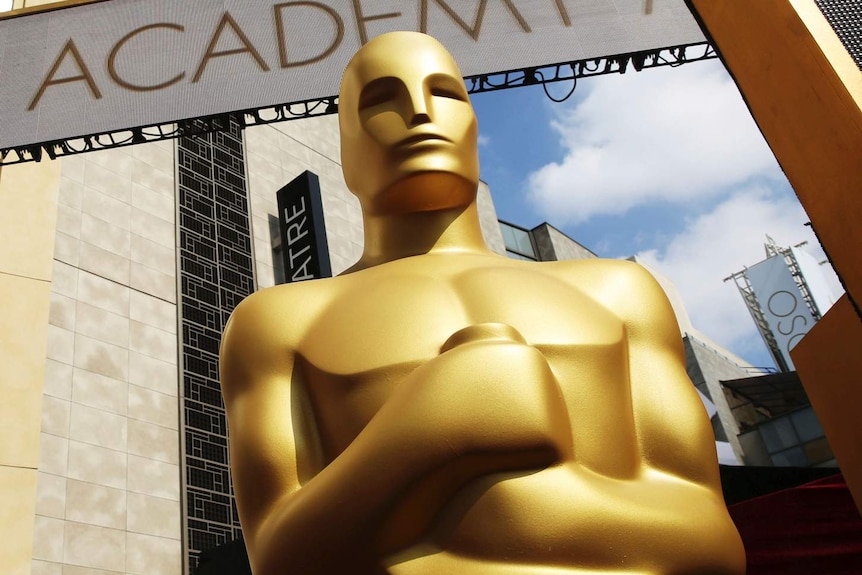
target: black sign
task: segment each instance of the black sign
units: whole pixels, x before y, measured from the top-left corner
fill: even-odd
[[[306,171],[277,192],[282,253],[286,283],[328,277],[332,276],[323,212],[319,180],[315,174]]]

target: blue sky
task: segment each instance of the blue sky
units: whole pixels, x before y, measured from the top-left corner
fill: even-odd
[[[545,220],[603,257],[625,257],[636,254],[676,283],[696,329],[755,365],[774,365],[733,283],[722,279],[763,259],[766,233],[783,246],[808,241],[806,248],[820,260],[826,259],[806,223],[808,219],[745,106],[732,80],[717,60],[581,80],[573,96],[563,103],[552,102],[538,86],[474,95],[473,102],[479,119],[482,177],[491,188],[499,218],[530,228]],[[549,85],[552,95],[563,96],[569,85]],[[832,270],[824,270],[835,293],[841,293]]]

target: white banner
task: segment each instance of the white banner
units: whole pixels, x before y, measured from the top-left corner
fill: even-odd
[[[325,0],[280,2],[260,0],[114,0],[0,20],[0,148],[4,148],[336,95],[344,65],[365,40],[392,30],[420,30],[436,36],[454,55],[466,76],[702,42],[704,37],[682,0]]]
[[[745,273],[779,348],[779,351],[790,369],[795,369],[789,352],[802,338],[814,324],[814,320],[804,299],[785,261],[784,256],[777,255],[748,268]]]

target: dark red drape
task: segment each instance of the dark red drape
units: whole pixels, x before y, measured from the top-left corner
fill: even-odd
[[[797,487],[763,496],[730,506],[730,513],[739,530],[745,545],[748,559],[748,575],[862,575],[862,520],[842,476],[836,475]]]

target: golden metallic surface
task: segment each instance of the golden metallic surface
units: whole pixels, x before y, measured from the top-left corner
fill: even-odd
[[[744,551],[721,496],[712,428],[685,370],[680,335],[669,302],[648,272],[630,262],[597,260],[539,263],[516,261],[491,253],[483,243],[476,208],[478,174],[476,121],[458,68],[444,48],[430,37],[401,31],[378,37],[363,47],[346,68],[340,99],[343,164],[347,181],[363,206],[367,245],[359,263],[339,277],[271,288],[252,295],[236,308],[224,335],[221,359],[222,384],[229,418],[233,475],[245,539],[255,574],[532,575],[572,574],[733,575],[744,573]]]

